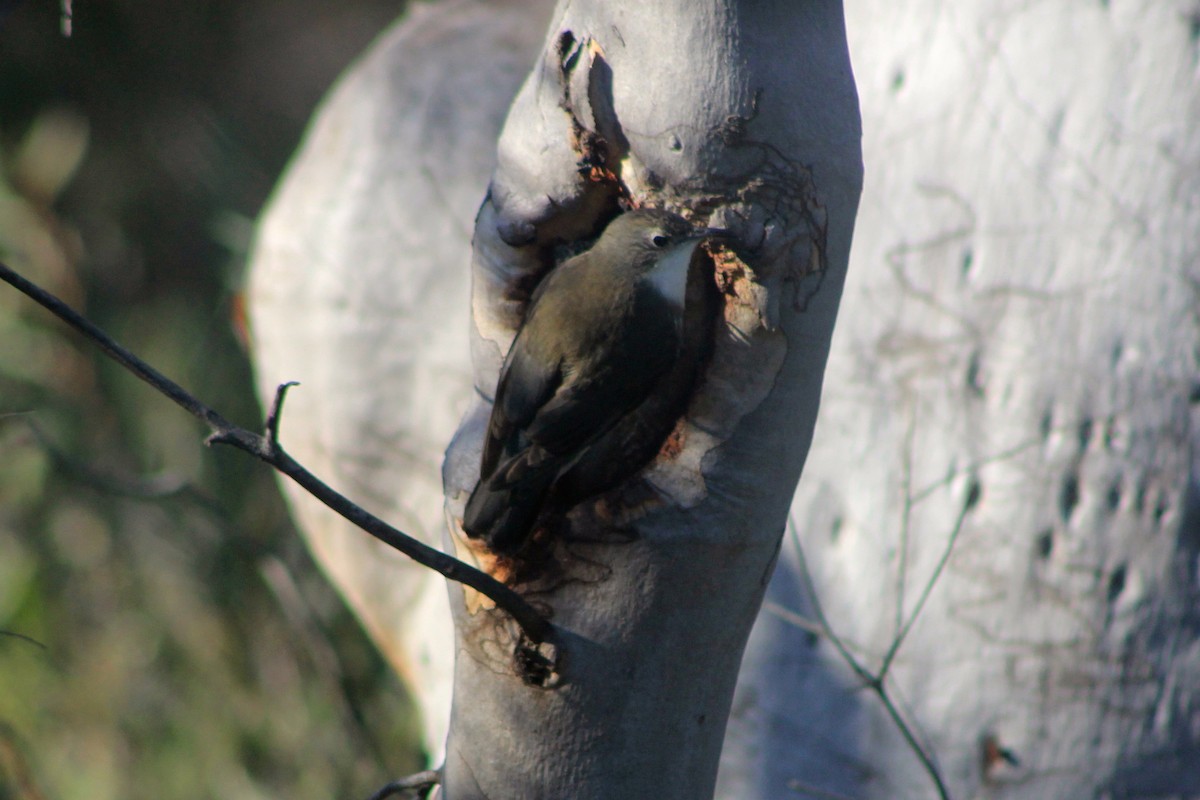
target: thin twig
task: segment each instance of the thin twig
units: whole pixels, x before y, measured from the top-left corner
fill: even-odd
[[[942,554],[932,574],[925,584],[917,602],[907,620],[895,636],[881,663],[879,674],[881,679],[886,676],[902,644],[915,623],[948,561],[963,527],[965,518],[977,499],[978,485],[972,481],[967,500],[963,503]]]
[[[941,778],[939,769],[924,747],[917,739],[914,733],[897,709],[890,696],[884,688],[882,678],[879,685],[872,688],[909,747],[914,753],[934,782],[938,793],[941,800],[949,800],[949,793]]]
[[[441,778],[439,770],[428,770],[394,781],[383,787],[371,796],[368,800],[384,800],[402,792],[425,791],[440,783]]]
[[[903,448],[905,456],[902,471],[902,486],[905,499],[899,535],[899,547],[897,577],[895,624],[894,630],[897,635],[902,628],[904,616],[905,592],[908,574],[909,536],[912,513],[914,506],[912,499],[913,446],[916,424],[916,410],[911,415],[905,432]]]
[[[798,528],[789,514],[788,525],[794,542],[804,587],[812,606],[814,614],[825,635],[834,646],[846,664],[871,688],[875,688],[878,683],[876,677],[863,667],[860,663],[850,652],[839,636],[833,629],[826,616],[817,594],[815,584],[810,573],[799,536]]]
[[[840,638],[833,630],[823,610],[807,563],[797,525],[789,514],[788,524],[796,551],[803,584],[813,608],[813,613],[824,632],[843,660],[873,693],[877,696],[905,740],[920,762],[934,784],[940,800],[950,800],[950,795],[937,766],[921,744],[889,696],[885,685],[886,671],[882,668],[878,674],[873,674],[854,657]],[[940,564],[902,633],[906,633],[922,606],[930,588],[940,572]],[[888,655],[894,657],[898,644],[893,640],[893,649]]]
[[[12,631],[0,630],[0,636],[4,636],[11,637],[37,647],[43,651],[48,649],[45,644],[27,635]]]
[[[298,381],[289,381],[279,386],[267,413],[265,425],[265,435],[270,446],[274,447],[278,446],[279,436],[279,428],[281,420],[283,406],[287,392],[291,387],[300,385]]]
[[[825,630],[820,624],[777,603],[769,599],[763,599],[762,610],[772,614],[782,620],[808,633],[820,636],[825,636]]]
[[[449,579],[468,586],[493,600],[497,606],[510,614],[529,638],[536,643],[544,642],[550,631],[549,622],[512,589],[479,570],[399,531],[355,504],[314,476],[280,447],[276,439],[280,408],[290,383],[280,385],[272,405],[273,415],[269,417],[267,435],[258,435],[233,424],[118,343],[103,331],[53,295],[22,277],[0,261],[0,278],[50,311],[98,346],[111,358],[206,424],[212,433],[205,440],[206,444],[227,444],[242,450],[271,465],[340,515],[376,538]]]
[[[810,634],[827,638],[827,631],[822,625],[775,602],[768,599],[763,601],[762,610],[793,626]],[[849,651],[857,651],[864,654],[866,649],[860,645],[843,638],[842,641]]]
[[[994,453],[978,458],[958,467],[948,470],[944,476],[933,481],[913,494],[911,500],[914,506],[922,502],[935,492],[947,486],[959,476],[963,474],[976,473],[982,468],[992,463],[1005,460],[1033,448],[1043,446],[1044,442],[1043,437],[1035,436],[1027,440],[1016,444]],[[1073,426],[1077,423],[1066,425],[1056,426],[1055,430],[1065,430]]]

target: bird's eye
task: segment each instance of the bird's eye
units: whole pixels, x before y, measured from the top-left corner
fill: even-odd
[[[669,240],[667,236],[663,234],[656,234],[651,239],[652,244],[656,247],[665,247],[668,243]]]

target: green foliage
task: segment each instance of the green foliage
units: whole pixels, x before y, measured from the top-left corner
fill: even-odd
[[[101,356],[16,292],[0,286],[0,798],[323,798],[361,796],[419,765],[413,711],[397,682],[299,544],[268,469],[239,453],[206,450],[196,422]],[[306,114],[335,74],[397,10],[395,3],[251,2],[135,3],[76,3],[72,38],[61,37],[56,2],[0,3],[0,258],[84,312],[128,346],[235,421],[256,428],[262,413],[252,397],[249,366],[238,340],[236,289],[254,218],[300,134]]]

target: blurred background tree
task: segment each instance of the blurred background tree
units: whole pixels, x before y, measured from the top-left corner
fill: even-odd
[[[364,796],[390,778],[420,766],[411,703],[299,543],[267,469],[238,452],[204,449],[197,423],[118,369],[15,291],[0,293],[0,798],[327,798]],[[254,428],[260,418],[240,337],[237,291],[255,217],[294,148],[312,109],[340,70],[403,9],[393,0],[328,3],[321,0],[89,0],[73,4],[70,37],[64,35],[64,5],[54,0],[0,0],[0,257],[68,302],[231,419]]]

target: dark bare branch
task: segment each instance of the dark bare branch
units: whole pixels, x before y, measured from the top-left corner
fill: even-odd
[[[281,419],[283,405],[285,401],[287,392],[291,387],[300,385],[298,381],[290,381],[279,385],[267,414],[265,426],[266,436],[268,443],[272,448],[276,447],[279,440],[278,432]]]
[[[439,771],[430,770],[411,775],[388,784],[373,794],[369,800],[382,800],[404,793],[416,792],[418,796],[438,784],[441,779]]]
[[[50,311],[103,350],[108,356],[207,425],[211,432],[205,444],[227,444],[244,451],[271,465],[337,513],[376,538],[447,578],[470,587],[491,599],[500,608],[510,614],[529,638],[536,643],[544,641],[550,631],[550,624],[515,591],[479,570],[399,531],[355,504],[314,476],[280,447],[277,440],[280,412],[286,391],[293,383],[280,385],[267,419],[265,435],[259,435],[233,424],[124,347],[65,303],[0,262],[0,278]]]

